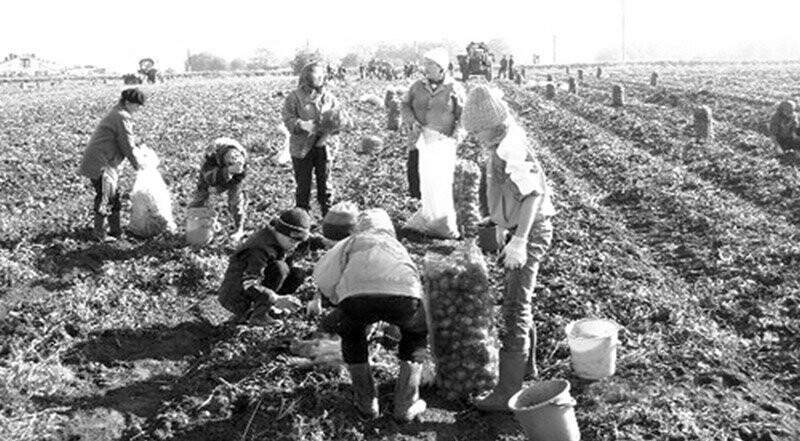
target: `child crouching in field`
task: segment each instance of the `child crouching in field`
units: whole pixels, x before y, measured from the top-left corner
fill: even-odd
[[[303,271],[292,266],[292,254],[299,244],[309,239],[310,218],[304,210],[295,208],[283,212],[266,226],[254,234],[235,250],[231,258],[218,294],[219,303],[234,314],[233,322],[239,324],[244,323],[255,326],[269,325],[274,321],[269,314],[271,307],[292,311],[301,307],[301,302],[292,295],[303,282],[306,276]]]
[[[537,146],[513,118],[502,99],[501,92],[480,84],[471,91],[466,101],[462,119],[465,129],[476,136],[480,144],[490,154],[486,165],[487,179],[486,193],[491,220],[497,225],[498,239],[505,243],[506,230],[513,235],[502,250],[501,257],[505,270],[504,296],[501,310],[504,318],[504,327],[501,337],[502,346],[499,356],[499,382],[490,394],[475,401],[475,407],[485,411],[509,411],[508,399],[521,388],[526,373],[535,373],[535,327],[532,321],[533,290],[541,261],[552,241],[553,229],[550,219],[555,213],[545,175],[532,148]]]
[[[396,239],[394,227],[387,213],[379,208],[360,213],[354,233],[331,248],[316,265],[313,276],[320,290],[341,312],[337,329],[342,341],[342,354],[350,373],[353,385],[355,407],[364,418],[375,418],[380,414],[377,393],[368,358],[367,328],[370,324],[381,321],[397,325],[401,332],[399,347],[400,370],[395,389],[393,416],[402,423],[417,418],[426,408],[426,403],[419,396],[423,360],[427,347],[427,328],[424,309],[421,300],[421,284],[416,266],[403,245]]]
[[[797,135],[800,130],[800,125],[796,111],[796,107],[793,101],[788,100],[780,103],[776,111],[771,118],[769,126],[771,138],[776,146],[781,152],[797,150],[800,148],[800,136]]]
[[[206,206],[210,195],[228,192],[228,208],[234,223],[234,232],[231,236],[231,240],[235,243],[241,240],[244,234],[244,228],[246,204],[246,195],[243,188],[243,181],[246,177],[247,161],[247,153],[244,147],[234,139],[222,137],[215,140],[206,150],[200,170],[196,189],[189,207],[193,208]]]

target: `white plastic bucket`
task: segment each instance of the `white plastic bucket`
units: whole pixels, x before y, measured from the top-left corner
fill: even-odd
[[[529,441],[580,441],[580,433],[574,411],[575,401],[569,393],[570,383],[565,380],[549,380],[535,383],[531,386],[516,393],[509,399],[508,406],[514,412],[515,418],[521,425]]]
[[[196,207],[187,209],[186,224],[186,238],[188,243],[193,246],[200,247],[208,245],[213,239],[217,224],[217,215],[213,209],[206,207]]]
[[[613,375],[616,367],[616,354],[618,343],[618,332],[621,327],[612,320],[588,318],[569,323],[565,329],[571,354],[571,360],[574,372],[578,377],[595,380]]]

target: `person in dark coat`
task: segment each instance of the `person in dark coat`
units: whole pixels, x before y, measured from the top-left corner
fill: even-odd
[[[120,194],[118,186],[119,175],[126,158],[137,171],[141,169],[134,153],[137,146],[133,130],[133,116],[145,102],[145,95],[137,87],[123,90],[118,102],[100,122],[95,129],[83,154],[79,174],[89,178],[95,191],[93,210],[94,214],[93,237],[99,241],[112,241],[122,235]]]
[[[308,240],[310,236],[310,218],[303,209],[293,208],[282,213],[238,247],[229,260],[229,264],[218,292],[218,299],[221,305],[234,314],[232,321],[237,324],[247,324],[255,326],[269,325],[275,321],[269,314],[272,307],[281,310],[295,311],[303,304],[292,295],[305,279],[305,273],[292,265],[293,252],[298,245]]]

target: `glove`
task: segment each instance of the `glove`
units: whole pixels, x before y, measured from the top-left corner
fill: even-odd
[[[496,225],[495,230],[495,235],[496,243],[500,246],[505,246],[506,242],[507,242],[506,238],[507,230]]]
[[[276,309],[280,310],[284,312],[293,312],[298,310],[302,306],[302,302],[294,296],[290,295],[278,295],[275,301],[272,306]]]
[[[311,133],[314,131],[315,125],[314,121],[310,120],[300,120],[297,124],[300,129],[305,131],[306,132]]]
[[[504,259],[504,264],[507,269],[516,269],[522,267],[527,260],[527,240],[514,235],[511,240],[505,246],[501,254]]]
[[[318,292],[310,302],[306,306],[306,311],[307,315],[316,316],[321,315],[322,311],[322,305],[321,296]]]

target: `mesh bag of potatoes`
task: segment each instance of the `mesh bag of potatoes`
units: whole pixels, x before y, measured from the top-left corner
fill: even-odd
[[[496,340],[492,315],[493,301],[489,291],[488,270],[483,257],[473,240],[469,240],[448,256],[428,252],[423,259],[423,274],[426,310],[428,316],[430,346],[436,362],[436,386],[441,396],[448,400],[468,400],[489,390],[497,383],[497,360]]]
[[[456,162],[454,174],[453,189],[454,203],[456,214],[456,222],[460,233],[465,237],[473,237],[477,234],[478,224],[481,222],[479,193],[480,189],[481,169],[475,162],[466,159],[460,158]]]

